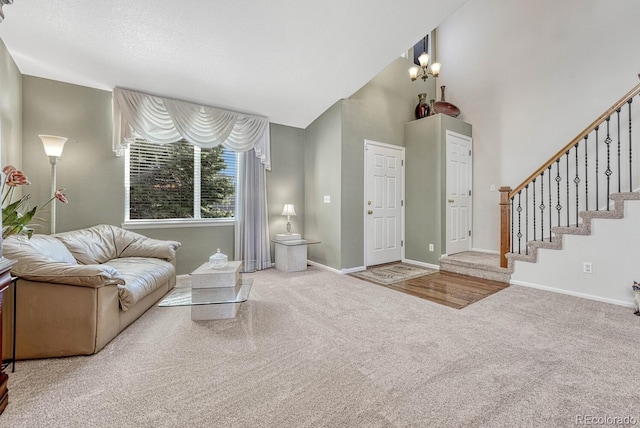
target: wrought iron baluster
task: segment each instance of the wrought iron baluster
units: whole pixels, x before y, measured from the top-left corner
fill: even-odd
[[[567,150],[565,160],[566,158],[566,202],[567,202],[566,206],[567,210],[566,214],[567,220],[567,228],[570,224],[570,200],[569,179],[569,157],[570,151],[568,151]]]
[[[588,205],[588,136],[587,134],[584,138],[584,143],[585,143],[584,147],[585,161],[585,210],[587,211],[589,210]]]
[[[610,137],[610,117],[606,117],[607,132],[606,130],[607,136],[605,140],[605,143],[607,147],[607,169],[605,170],[605,174],[607,178],[607,190],[606,197],[607,211],[611,210],[610,209],[610,181],[612,173],[610,162],[610,147],[612,140]]]
[[[511,243],[511,253],[515,252],[514,251],[514,241],[516,241],[512,238],[515,236],[514,233],[514,224],[515,220],[514,215],[514,202],[515,196],[513,196],[510,201],[511,219],[511,238],[512,236]]]
[[[559,172],[560,164],[560,159],[556,159],[556,176],[555,180],[557,184],[557,203],[556,207],[558,220],[557,225],[557,226],[561,226],[561,214],[562,206],[560,203],[560,183],[562,179]]]
[[[533,201],[532,207],[533,217],[533,241],[536,241],[536,181],[535,177],[532,181],[533,185],[532,189]]]
[[[551,242],[552,238],[552,234],[551,230],[552,226],[552,189],[551,178],[552,172],[552,168],[551,164],[548,168],[548,181],[549,189],[548,193],[549,205],[549,234],[550,232],[549,241]]]
[[[579,185],[580,181],[579,174],[578,175],[579,170],[578,153],[579,143],[576,143],[574,147],[575,147],[575,160],[576,174],[574,180],[573,180],[575,184],[576,190],[576,211],[575,215],[576,221],[576,227],[578,227],[578,223],[579,217],[578,218],[579,208]]]
[[[632,98],[627,101],[628,105],[628,110],[629,118],[628,116],[629,123],[628,127],[629,135],[629,192],[633,192],[632,178],[633,174],[632,163],[632,118],[631,114],[632,114],[631,108]]]
[[[518,205],[517,209],[518,215],[518,235],[517,233],[518,241],[518,253],[521,254],[521,240],[522,236],[521,229],[521,214],[522,210],[521,203],[521,191],[519,191],[518,194]]]
[[[617,133],[618,155],[618,192],[621,192],[621,139],[620,118],[620,114],[621,110],[620,108],[616,110],[617,118]]]
[[[595,153],[595,191],[596,211],[599,211],[599,174],[598,176],[599,170],[599,126],[595,126],[595,144],[596,148]]]
[[[541,197],[541,202],[539,208],[541,212],[540,214],[541,234],[541,241],[544,241],[544,209],[546,208],[544,204],[544,171],[542,171],[540,175],[541,179],[540,180]]]
[[[529,224],[528,214],[529,202],[529,193],[528,191],[529,185],[526,185],[525,188],[525,254],[528,255],[529,253],[528,246],[529,238],[528,240],[529,232],[528,226]]]

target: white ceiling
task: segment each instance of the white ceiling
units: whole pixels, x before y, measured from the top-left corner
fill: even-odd
[[[198,0],[177,1],[161,0],[16,0],[13,4],[4,6],[5,19],[0,25],[0,35],[22,73],[107,90],[120,87],[198,103],[268,116],[272,122],[304,128],[339,99],[349,97],[384,68],[468,0],[266,0],[260,1]]]

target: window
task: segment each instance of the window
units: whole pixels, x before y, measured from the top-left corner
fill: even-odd
[[[137,138],[129,147],[126,154],[125,163],[126,210],[125,221],[134,220],[169,220],[184,219],[193,220],[227,218],[234,217],[235,201],[235,191],[237,180],[237,154],[220,146],[210,149],[206,149],[194,146],[184,141],[168,144],[160,144]]]

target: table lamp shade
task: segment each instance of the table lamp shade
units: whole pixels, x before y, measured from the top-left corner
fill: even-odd
[[[293,204],[285,204],[282,212],[281,215],[292,216],[296,216],[296,213]]]

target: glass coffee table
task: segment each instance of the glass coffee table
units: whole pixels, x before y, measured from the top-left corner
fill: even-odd
[[[170,295],[161,302],[158,306],[191,306],[191,320],[203,320],[226,319],[235,317],[242,303],[248,300],[253,282],[253,278],[240,278],[239,274],[243,268],[241,262],[230,262],[227,267],[220,269],[212,269],[207,262],[191,273],[191,285],[174,288]]]

